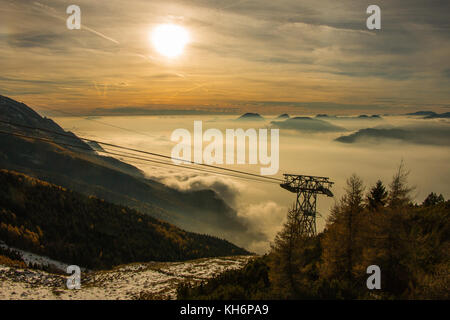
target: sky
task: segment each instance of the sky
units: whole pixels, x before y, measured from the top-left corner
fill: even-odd
[[[176,0],[91,1],[87,0],[49,1],[0,0],[0,94],[19,100],[38,110],[56,109],[79,114],[102,114],[106,110],[125,110],[125,114],[133,115],[139,109],[160,110],[198,110],[206,112],[228,113],[257,112],[265,114],[288,112],[293,114],[316,113],[347,114],[370,113],[402,113],[420,110],[449,111],[450,105],[450,23],[448,17],[450,2],[434,0],[377,0],[369,2],[357,0]],[[152,30],[162,24],[176,24],[188,31],[190,40],[181,55],[172,59],[160,55],[149,40]],[[81,30],[69,30],[66,26],[66,8],[73,3],[81,7]],[[381,9],[381,30],[367,30],[367,6],[377,4]]]

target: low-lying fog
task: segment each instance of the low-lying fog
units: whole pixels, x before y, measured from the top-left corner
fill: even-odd
[[[327,122],[341,129],[334,132],[322,131],[319,125],[316,130],[313,122],[308,131],[303,131],[302,121],[310,121],[300,119],[297,125],[271,124],[276,116],[266,116],[264,121],[234,121],[238,116],[210,116],[159,116],[80,118],[54,118],[64,129],[72,131],[78,135],[103,141],[169,155],[176,144],[170,140],[173,130],[180,128],[188,129],[193,136],[193,125],[195,120],[203,120],[203,132],[209,128],[217,128],[225,135],[225,129],[246,128],[262,128],[276,125],[280,130],[280,169],[276,177],[281,177],[285,173],[326,176],[336,183],[333,188],[335,199],[320,196],[318,206],[321,216],[318,220],[318,231],[322,230],[331,205],[342,196],[346,180],[353,172],[362,177],[367,186],[372,186],[379,178],[388,185],[402,158],[410,172],[410,184],[416,186],[413,196],[416,202],[421,202],[431,192],[442,193],[446,199],[450,196],[450,173],[447,166],[450,161],[450,124],[447,120],[423,119],[417,117],[387,116],[380,119],[319,117],[314,120]],[[150,177],[161,181],[169,185],[183,190],[211,188],[220,194],[238,213],[239,217],[245,221],[251,229],[264,232],[268,240],[242,244],[248,249],[258,253],[264,253],[284,221],[288,207],[295,201],[295,195],[281,188],[277,184],[254,182],[222,176],[212,176],[190,170],[125,159],[121,159],[142,169]],[[233,169],[250,171],[259,174],[261,165],[229,165]],[[344,143],[334,140],[339,137],[352,135],[352,138]],[[377,130],[366,132],[357,130],[375,127]],[[384,131],[379,129],[398,129]]]

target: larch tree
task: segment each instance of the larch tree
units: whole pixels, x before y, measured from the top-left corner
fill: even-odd
[[[389,187],[390,187],[389,191],[388,202],[389,207],[394,208],[399,208],[406,205],[410,203],[411,200],[410,195],[415,188],[408,186],[408,176],[410,172],[406,169],[403,161],[402,160],[396,172],[394,175],[391,183]]]
[[[359,226],[364,208],[364,188],[362,179],[354,174],[347,181],[346,193],[336,205],[332,208],[331,215],[328,220],[322,245],[323,251],[321,270],[321,274],[326,278],[344,280],[351,284],[355,276],[355,267],[360,255],[360,245],[358,241]]]

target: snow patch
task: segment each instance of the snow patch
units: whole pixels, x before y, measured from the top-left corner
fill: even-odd
[[[81,272],[81,290],[69,290],[66,286],[67,277],[38,270],[25,269],[13,267],[0,266],[0,299],[22,299],[33,300],[37,299],[64,300],[101,300],[158,299],[176,299],[176,289],[179,283],[188,282],[192,284],[201,282],[227,270],[241,269],[254,256],[239,256],[235,257],[208,258],[183,262],[159,262],[137,263],[119,266],[111,270],[90,272]],[[43,262],[55,262],[50,259]],[[67,265],[60,263],[60,266]]]

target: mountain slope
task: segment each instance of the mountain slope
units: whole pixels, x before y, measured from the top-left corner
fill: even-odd
[[[109,203],[95,197],[88,197],[61,187],[38,180],[25,175],[0,169],[0,238],[9,245],[47,256],[53,259],[94,269],[102,269],[125,263],[144,261],[176,261],[208,257],[248,254],[248,252],[224,240],[209,236],[186,232],[174,226],[128,208]]]
[[[93,195],[119,205],[125,205],[193,232],[207,233],[221,237],[242,245],[260,235],[250,234],[245,226],[239,219],[235,210],[230,207],[212,190],[205,190],[190,192],[182,192],[145,178],[139,169],[113,158],[98,155],[90,146],[76,137],[68,138],[37,130],[28,129],[0,122],[0,130],[51,139],[51,142],[0,134],[0,168],[13,170],[89,195]],[[0,96],[0,120],[12,123],[22,124],[68,134],[51,120],[42,117],[25,105],[8,98]],[[66,143],[78,145],[76,147],[67,147]]]

